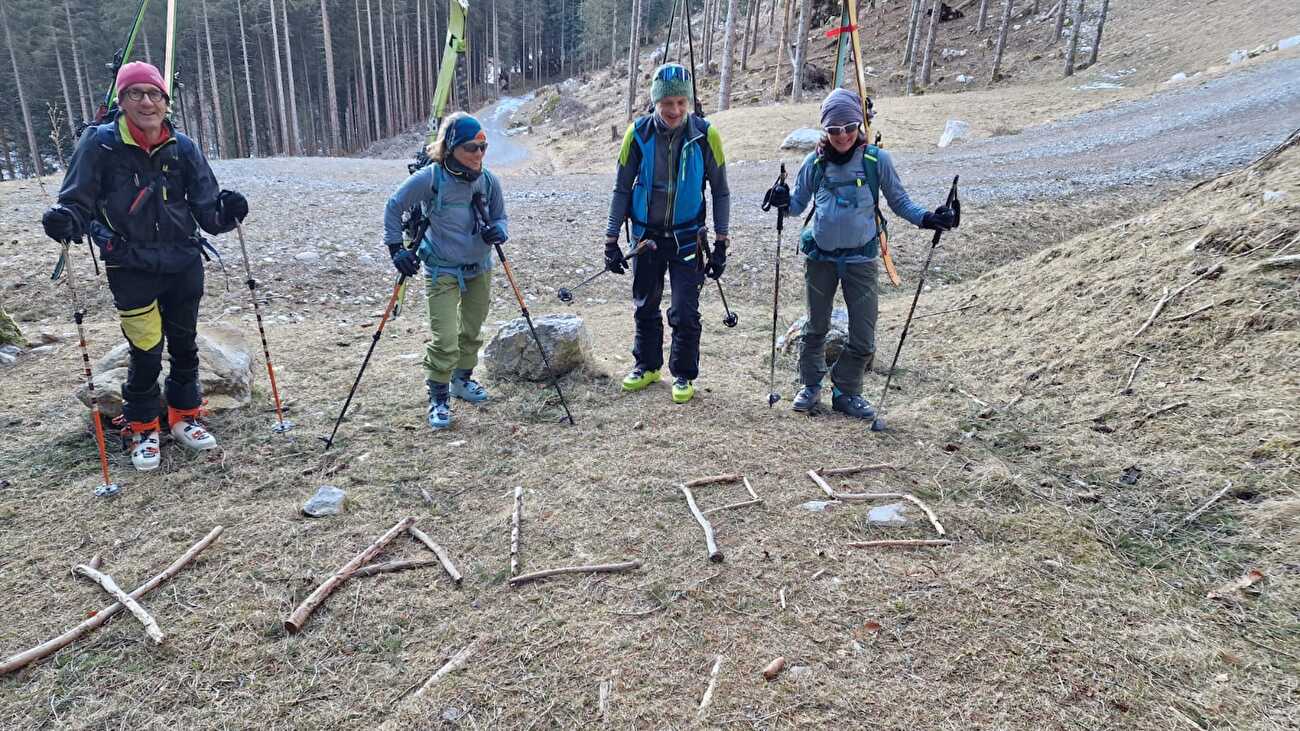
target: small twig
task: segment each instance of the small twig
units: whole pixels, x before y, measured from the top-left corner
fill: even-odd
[[[1300,266],[1300,254],[1295,255],[1275,256],[1257,263],[1256,268],[1277,268],[1293,266]]]
[[[742,481],[744,486],[746,490],[750,495],[752,499],[761,502],[761,498],[757,494],[750,483],[747,477],[742,475]]]
[[[808,475],[827,496],[833,499],[838,499],[837,494],[833,488],[824,480],[816,469],[806,471]]]
[[[417,559],[413,560],[400,560],[376,564],[371,564],[357,569],[351,573],[350,578],[367,577],[382,573],[386,573],[418,568],[422,568],[439,564],[438,559]]]
[[[452,580],[454,585],[459,588],[462,582],[462,577],[446,552],[441,546],[431,540],[429,536],[419,529],[412,525],[407,530],[411,536],[422,543],[436,555],[446,572]]]
[[[741,475],[729,473],[693,479],[685,483],[686,487],[691,488],[714,484],[719,484],[739,482],[743,479]]]
[[[915,316],[911,319],[915,320],[961,311],[972,308],[980,304],[977,302],[963,306],[934,312],[923,313]]]
[[[1262,643],[1246,635],[1241,635],[1241,637],[1249,643],[1263,649],[1274,652],[1289,658],[1300,663],[1300,656],[1295,655],[1282,650],[1276,647]]]
[[[603,724],[608,724],[609,720],[609,698],[613,683],[609,680],[603,680],[599,686],[599,709]]]
[[[1129,339],[1136,339],[1151,326],[1167,304],[1193,285],[1209,276],[1222,271],[1222,260],[1220,262],[1208,267],[1196,277],[1171,293],[1166,286],[1163,296],[1157,303],[1147,320]]]
[[[953,390],[965,396],[981,406],[987,408],[989,404],[970,393],[960,388],[954,386]]]
[[[1124,387],[1121,391],[1122,394],[1127,394],[1131,393],[1131,386],[1141,365],[1147,356],[1139,355],[1137,360],[1133,366]]]
[[[481,647],[485,640],[482,636],[476,639],[450,659],[438,670],[414,693],[414,697],[420,697],[443,677],[464,667],[471,656],[475,654]]]
[[[640,561],[634,560],[625,562],[609,564],[588,565],[565,567],[544,570],[509,578],[509,585],[515,586],[526,582],[557,575],[577,573],[608,573],[635,570],[641,567]]]
[[[691,490],[685,486],[678,486],[686,498],[690,510],[704,533],[709,560],[716,563],[724,560],[724,556],[716,544],[713,528],[698,507]]]
[[[522,487],[516,485],[514,493],[514,507],[512,517],[512,525],[510,559],[510,576],[516,576],[518,572],[518,560],[520,536],[520,526],[522,506],[522,496],[523,492]]]
[[[107,593],[126,608],[140,621],[149,637],[157,644],[162,644],[165,638],[156,621],[138,602],[120,588],[111,577],[88,565],[79,565],[73,569],[75,573],[96,582]]]
[[[425,488],[421,487],[420,490],[422,500],[428,505],[433,505],[434,501],[431,495]]]
[[[1273,237],[1264,243],[1243,252],[1237,253],[1227,258],[1231,259],[1242,258],[1271,244],[1289,233],[1289,231],[1283,230]]]
[[[849,548],[899,547],[897,548],[916,547],[939,547],[952,545],[954,541],[947,539],[895,539],[893,540],[877,540],[861,542],[851,542],[843,544]]]
[[[724,659],[723,655],[718,655],[712,668],[708,684],[697,711],[697,720],[703,720],[707,710],[711,703],[718,679],[721,666]]]
[[[816,471],[821,475],[827,477],[834,477],[847,476],[864,472],[872,471],[893,470],[897,469],[894,465],[887,463],[879,463],[875,464],[850,467],[834,468],[821,468]]]
[[[786,609],[786,600],[785,589],[783,586],[779,591],[778,596],[781,609]]]
[[[809,579],[809,583],[815,581],[827,572],[827,569],[820,569],[812,575]]]
[[[1168,319],[1167,322],[1178,322],[1192,317],[1219,305],[1230,304],[1236,301],[1235,298],[1228,298],[1223,300],[1214,301],[1189,312]]]
[[[1184,407],[1190,405],[1186,400],[1161,407],[1149,412],[1143,416],[1138,421],[1139,425],[1156,416]]]
[[[1194,511],[1190,513],[1181,521],[1180,525],[1186,525],[1192,523],[1215,504],[1219,500],[1229,492],[1232,487],[1232,481],[1229,480],[1225,486]]]
[[[718,507],[711,508],[703,511],[704,515],[708,515],[720,511],[731,509],[740,508],[763,504],[763,499],[755,499],[746,501],[738,502]]]

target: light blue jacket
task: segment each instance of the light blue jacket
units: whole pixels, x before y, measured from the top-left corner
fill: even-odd
[[[388,201],[384,213],[384,244],[403,242],[402,215],[418,204],[430,223],[416,253],[424,265],[427,274],[436,278],[440,274],[447,274],[463,280],[490,270],[492,266],[492,247],[482,239],[482,228],[471,205],[473,193],[482,193],[486,199],[489,223],[507,233],[507,219],[500,180],[486,169],[471,183],[444,170],[441,164],[434,163],[409,176]]]

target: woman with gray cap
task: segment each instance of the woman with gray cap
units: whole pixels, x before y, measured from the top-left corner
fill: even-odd
[[[857,94],[837,88],[821,104],[821,123],[824,133],[817,149],[805,158],[792,191],[782,182],[771,190],[770,204],[799,216],[811,200],[815,206],[810,225],[802,230],[800,240],[805,259],[805,277],[808,317],[803,329],[799,370],[803,386],[794,401],[794,411],[810,412],[820,403],[822,381],[829,369],[833,386],[832,408],[851,417],[871,420],[876,412],[862,395],[863,375],[873,362],[878,304],[877,274],[881,263],[879,242],[887,226],[878,206],[881,192],[896,215],[924,229],[947,230],[955,225],[956,213],[944,205],[931,213],[910,199],[887,152],[869,143],[862,129],[864,121],[863,103]],[[836,362],[828,368],[824,353],[836,288],[842,286],[849,319],[849,341]]]

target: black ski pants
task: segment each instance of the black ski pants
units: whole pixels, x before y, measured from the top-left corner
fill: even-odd
[[[645,370],[659,370],[663,365],[663,322],[660,310],[666,273],[670,282],[671,298],[667,314],[672,333],[669,368],[673,376],[693,380],[698,377],[700,335],[702,330],[699,309],[699,296],[705,273],[697,268],[696,259],[682,260],[677,254],[677,243],[671,238],[655,238],[655,250],[645,252],[633,260],[633,280],[632,284],[636,333],[632,353],[637,365]]]
[[[165,383],[166,400],[169,406],[180,409],[197,408],[201,403],[198,349],[196,343],[198,312],[204,289],[204,262],[196,257],[192,264],[177,273],[160,273],[108,267],[108,280],[123,332],[130,344],[130,361],[127,381],[122,385],[123,413],[129,422],[149,422],[159,416],[160,407],[158,378],[160,374],[164,341],[171,357],[171,367]]]

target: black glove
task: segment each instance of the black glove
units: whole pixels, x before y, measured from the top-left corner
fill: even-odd
[[[791,200],[789,187],[784,183],[779,183],[770,188],[765,197],[764,208],[766,210],[771,207],[788,210]]]
[[[605,244],[605,269],[616,274],[623,274],[627,269],[627,264],[620,246],[617,240],[607,240]]]
[[[228,190],[222,190],[217,197],[217,206],[218,214],[223,224],[227,226],[232,226],[237,222],[242,222],[248,214],[249,210],[246,198],[240,193]]]
[[[921,224],[921,228],[939,231],[947,231],[956,227],[958,216],[956,211],[946,205],[942,205],[933,212],[927,212],[924,216]]]
[[[399,273],[407,277],[414,276],[420,271],[420,264],[418,259],[414,253],[399,243],[390,243],[387,244],[393,264]]]
[[[714,245],[712,255],[706,268],[706,273],[708,277],[717,280],[723,275],[726,266],[727,244],[727,240],[717,240]]]
[[[43,214],[42,223],[46,235],[60,243],[73,240],[80,241],[84,233],[80,221],[73,211],[61,205],[54,205]]]
[[[489,245],[494,246],[506,243],[508,239],[502,224],[497,223],[487,226],[482,230],[481,235],[484,241]]]

